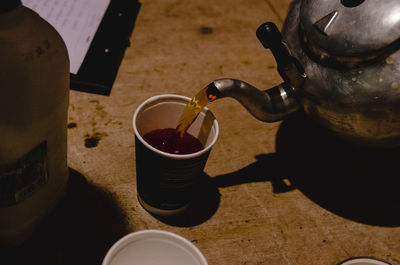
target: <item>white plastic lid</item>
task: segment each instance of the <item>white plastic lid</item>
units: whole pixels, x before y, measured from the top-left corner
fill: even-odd
[[[103,261],[102,265],[129,265],[133,264],[148,265],[207,265],[207,261],[197,247],[184,238],[173,233],[159,230],[143,230],[129,234],[118,241],[110,248]]]
[[[388,263],[383,261],[372,258],[366,257],[355,257],[357,258],[352,258],[344,261],[338,264],[339,265],[392,265]]]

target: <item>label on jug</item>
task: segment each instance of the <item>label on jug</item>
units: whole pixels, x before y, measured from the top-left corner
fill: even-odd
[[[0,166],[0,207],[8,207],[17,204],[30,197],[42,187],[48,180],[47,153],[47,146],[46,142],[43,142],[36,147],[23,157],[21,158],[11,165],[4,166]]]

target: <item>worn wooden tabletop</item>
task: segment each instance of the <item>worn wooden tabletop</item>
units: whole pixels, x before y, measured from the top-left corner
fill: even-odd
[[[261,89],[267,89],[281,82],[272,54],[263,48],[256,38],[255,31],[260,24],[270,20],[281,27],[290,4],[290,0],[141,0],[141,7],[131,39],[131,45],[126,52],[110,95],[104,96],[74,91],[70,95],[68,142],[68,161],[71,172],[68,194],[41,227],[24,245],[11,252],[7,264],[100,264],[107,250],[121,237],[131,232],[146,229],[160,229],[177,233],[194,243],[202,252],[210,265],[334,265],[350,257],[370,256],[386,260],[393,264],[400,264],[400,201],[394,178],[399,177],[398,154],[393,151],[356,147],[337,139],[311,123],[300,113],[287,118],[283,122],[265,123],[258,121],[233,99],[222,99],[208,105],[220,124],[219,138],[211,153],[205,169],[208,184],[190,212],[172,219],[158,219],[143,209],[137,201],[132,115],[140,103],[151,96],[167,93],[179,94],[191,97],[204,86],[217,78],[228,77],[241,79]]]

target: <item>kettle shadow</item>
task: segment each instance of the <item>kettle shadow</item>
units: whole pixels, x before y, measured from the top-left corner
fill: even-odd
[[[65,196],[30,238],[25,241],[22,245],[16,248],[5,250],[0,250],[2,258],[1,264],[8,265],[19,265],[23,264],[42,265],[65,265],[69,264],[82,265],[97,265],[101,263],[109,248],[118,240],[129,232],[128,225],[124,214],[117,204],[111,193],[86,181],[85,177],[71,168],[67,192]]]
[[[289,117],[281,125],[277,133],[276,144],[277,154],[285,165],[286,172],[284,173],[293,186],[318,205],[340,216],[357,222],[379,226],[400,226],[400,196],[397,183],[400,176],[400,148],[384,148],[361,146],[355,145],[338,138],[325,129],[312,122],[303,113],[299,112]]]
[[[319,206],[341,217],[357,222],[371,225],[393,227],[400,226],[400,195],[397,184],[400,173],[400,148],[392,149],[385,149],[373,147],[359,146],[341,140],[325,129],[310,121],[304,113],[298,112],[288,117],[281,123],[276,138],[276,153],[256,155],[256,162],[234,172],[213,177],[204,174],[202,184],[198,189],[199,193],[191,206],[179,215],[167,217],[153,216],[161,221],[170,225],[187,227],[200,224],[208,219],[217,211],[220,201],[220,195],[217,188],[238,185],[246,183],[271,181],[274,193],[282,193],[297,189]]]

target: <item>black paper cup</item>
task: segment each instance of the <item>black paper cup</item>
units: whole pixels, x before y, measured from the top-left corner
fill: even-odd
[[[166,94],[152,97],[143,102],[136,110],[133,117],[133,127],[135,135],[136,179],[138,199],[142,206],[148,211],[154,214],[164,216],[176,214],[184,210],[190,203],[195,195],[198,191],[199,183],[210,152],[218,137],[219,129],[217,121],[212,113],[205,107],[200,113],[195,121],[190,127],[187,132],[198,139],[205,148],[195,153],[187,154],[173,154],[161,151],[148,144],[142,137],[147,133],[157,129],[176,128],[183,110],[190,98],[178,95]]]

